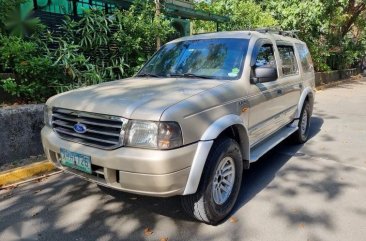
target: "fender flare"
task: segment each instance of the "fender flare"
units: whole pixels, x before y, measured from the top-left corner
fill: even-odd
[[[302,92],[298,103],[297,110],[295,117],[295,119],[301,118],[300,117],[301,111],[305,100],[307,96],[309,96],[313,99],[310,100],[313,101],[314,96],[314,92],[311,87],[306,87]]]
[[[198,143],[198,146],[195,154],[193,160],[188,178],[186,186],[184,190],[183,195],[193,194],[197,191],[203,171],[207,158],[215,139],[226,129],[231,126],[237,126],[243,130],[244,130],[244,133],[240,132],[239,134],[244,136],[239,137],[247,140],[239,144],[243,145],[244,142],[246,146],[242,146],[241,149],[245,151],[243,157],[244,159],[249,160],[250,151],[249,144],[249,139],[247,133],[248,133],[243,121],[238,115],[231,114],[222,117],[212,123],[206,130]]]

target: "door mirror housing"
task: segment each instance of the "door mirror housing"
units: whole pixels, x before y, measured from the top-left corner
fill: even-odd
[[[260,66],[258,67],[254,67],[254,78],[252,78],[252,83],[261,83],[275,81],[278,77],[277,69],[276,67],[268,66]]]

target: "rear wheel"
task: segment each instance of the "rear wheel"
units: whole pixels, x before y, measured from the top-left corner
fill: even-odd
[[[308,140],[309,136],[310,124],[310,117],[311,119],[310,112],[310,106],[308,102],[305,102],[302,109],[299,120],[298,129],[293,135],[293,141],[298,144],[302,144],[304,143]]]
[[[207,159],[205,166],[197,192],[191,195],[182,196],[182,205],[185,211],[191,216],[200,221],[210,224],[216,224],[218,223],[227,217],[235,204],[240,188],[243,170],[243,163],[241,154],[238,143],[234,140],[229,138],[216,140]]]

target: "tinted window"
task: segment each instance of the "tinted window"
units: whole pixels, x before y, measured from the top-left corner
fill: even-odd
[[[283,46],[279,45],[278,48],[280,56],[282,63],[282,68],[283,74],[284,76],[296,74],[298,73],[298,66],[297,64],[295,55],[294,50],[292,46]]]
[[[274,55],[273,46],[269,44],[266,44],[261,47],[260,48],[257,56],[255,65],[256,67],[265,66],[269,66],[276,67],[276,64]]]
[[[240,39],[203,39],[199,40],[191,40],[167,44],[161,48],[143,68],[138,74],[148,74],[157,75],[163,77],[191,77],[199,76],[207,78],[224,79],[238,79],[242,71],[248,45],[248,40]]]
[[[303,44],[295,44],[296,47],[299,53],[301,64],[304,72],[311,72],[313,69],[312,59],[311,58],[310,53],[307,47]]]

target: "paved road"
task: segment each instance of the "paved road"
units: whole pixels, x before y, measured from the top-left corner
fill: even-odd
[[[234,216],[238,222],[227,221],[216,227],[190,221],[182,212],[177,198],[164,199],[146,198],[115,192],[105,194],[95,185],[65,174],[56,175],[40,182],[24,185],[11,191],[0,191],[0,240],[106,240],[158,240],[165,237],[171,240],[265,240],[292,240],[316,241],[321,240],[366,240],[366,85],[366,81],[358,81],[322,91],[317,93],[315,112],[311,124],[311,140],[303,146],[294,146],[284,142],[269,153],[245,173],[242,193],[237,204]],[[149,228],[154,232],[145,237],[144,228]]]

